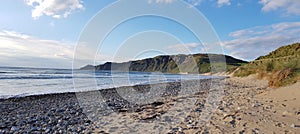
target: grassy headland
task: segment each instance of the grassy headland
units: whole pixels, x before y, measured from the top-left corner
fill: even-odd
[[[234,58],[230,56],[217,54],[201,54],[185,55],[182,54],[178,55],[167,55],[157,56],[153,58],[149,58],[145,59],[126,62],[120,63],[116,63],[108,62],[104,64],[95,66],[88,65],[80,69],[86,69],[91,70],[89,69],[102,70],[112,70],[129,71],[152,72],[175,73],[192,73],[196,74],[201,73],[208,73],[212,72],[212,67],[214,72],[228,72],[226,71],[232,72],[240,66],[247,63],[247,62]]]
[[[261,79],[265,78],[269,80],[269,86],[272,87],[277,87],[284,86],[295,83],[299,80],[300,80],[300,43],[296,43],[294,44],[293,44],[281,47],[265,56],[262,56],[251,62],[240,67],[234,74],[234,76],[243,77],[248,76],[252,74],[258,74],[258,78]]]

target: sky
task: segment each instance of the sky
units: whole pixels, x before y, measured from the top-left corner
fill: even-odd
[[[265,55],[281,46],[286,45],[300,41],[300,0],[182,0],[122,0],[118,1],[108,0],[99,0],[95,1],[87,0],[3,0],[0,6],[0,66],[34,67],[53,68],[78,68],[87,64],[98,64],[110,61],[121,62],[130,60],[141,59],[158,55],[173,54],[210,53],[220,53],[230,55],[234,57],[248,61],[253,60],[262,55]],[[140,15],[131,18],[127,15],[132,11]],[[148,8],[152,11],[164,15],[160,16],[149,14]],[[179,21],[165,15],[172,16],[179,16]],[[125,21],[115,22],[120,18],[126,18]],[[98,40],[94,42],[87,39],[93,38]],[[93,28],[88,29],[92,24],[94,22]],[[200,33],[200,39],[196,34]],[[72,63],[76,61],[76,66]]]

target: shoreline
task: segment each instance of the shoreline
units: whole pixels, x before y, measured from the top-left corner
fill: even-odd
[[[0,101],[11,99],[20,99],[30,97],[37,97],[50,96],[55,95],[72,94],[81,93],[90,92],[99,91],[103,90],[104,91],[116,89],[120,88],[137,87],[142,86],[155,85],[166,84],[177,83],[193,81],[206,81],[212,79],[219,80],[226,79],[225,76],[221,76],[219,77],[221,78],[216,77],[218,78],[208,78],[193,80],[184,80],[180,81],[166,82],[159,83],[147,84],[139,84],[133,85],[123,86],[108,88],[91,90],[71,92],[63,92],[53,93],[37,94],[30,94],[26,95],[19,94],[21,95],[15,95],[13,96],[0,98]],[[225,78],[222,78],[220,77],[224,77]],[[203,76],[205,76],[204,74]]]
[[[154,84],[130,86],[100,90],[85,92],[77,92],[61,93],[29,96],[16,98],[0,99],[0,111],[1,115],[0,124],[0,133],[26,132],[61,133],[72,132],[85,133],[97,131],[97,129],[104,123],[91,119],[87,113],[89,107],[85,107],[85,102],[79,102],[86,98],[80,98],[82,94],[86,97],[88,102],[91,94],[94,97],[101,94],[103,100],[98,102],[106,104],[106,108],[99,110],[104,112],[100,114],[99,117],[108,117],[103,113],[107,112],[111,112],[107,114],[122,113],[136,113],[148,109],[144,107],[157,107],[166,104],[166,100],[170,101],[171,98],[178,96],[182,84],[191,85],[190,89],[194,89],[198,87],[199,92],[207,89],[212,79],[206,79],[204,80],[192,80],[181,82],[173,82],[161,84]],[[157,92],[158,99],[149,103],[145,103],[137,105],[123,99],[117,91],[123,91],[130,92],[134,91],[138,93],[147,93],[151,89],[167,89],[163,92]],[[134,117],[138,120],[150,120],[154,117],[156,117],[158,112],[152,112],[151,115],[143,117]],[[194,83],[200,82],[203,86],[201,87]]]
[[[35,94],[28,94],[28,93],[16,95],[4,95],[0,97],[0,101],[2,100],[18,98],[30,97],[39,96],[45,96],[49,95],[66,94],[73,94],[85,92],[90,92],[104,90],[109,90],[117,88],[132,87],[139,86],[152,85],[163,84],[174,83],[178,83],[188,81],[193,81],[198,80],[203,81],[213,79],[224,79],[229,78],[226,76],[213,76],[216,78],[207,78],[195,79],[187,80],[173,81],[157,83],[150,83],[152,84],[144,83],[132,85],[128,85],[115,87],[99,89],[93,89],[82,91],[60,92],[47,93]],[[211,76],[209,75],[199,74],[202,76]]]
[[[206,102],[210,94],[214,95],[215,90],[208,90],[212,81],[208,80],[203,81],[198,86],[199,81],[190,81],[182,82],[183,86],[180,86],[180,82],[173,82],[166,84],[142,85],[108,89],[101,91],[84,92],[78,96],[74,93],[67,93],[36,96],[31,96],[4,100],[0,100],[0,112],[2,119],[0,119],[0,133],[26,132],[31,133],[35,132],[40,133],[68,133],[72,132],[79,133],[143,133],[202,133],[204,132],[213,133],[297,133],[300,129],[300,111],[298,101],[300,100],[298,84],[283,88],[273,89],[267,87],[267,81],[261,80],[257,80],[255,76],[244,78],[228,78],[219,80],[214,83],[224,85],[224,94],[215,110],[211,111],[211,116],[207,116],[208,120],[201,125],[201,121],[206,107],[211,107],[211,104]],[[142,97],[137,95],[150,93],[151,89],[155,91],[159,97],[151,101],[141,101]],[[137,96],[131,97],[123,95],[134,92]],[[159,92],[155,89],[167,89],[166,92]],[[193,91],[192,92],[180,92],[180,90]],[[88,101],[81,101],[85,99]]]

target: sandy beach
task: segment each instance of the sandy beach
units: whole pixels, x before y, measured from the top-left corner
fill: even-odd
[[[121,88],[81,93],[69,93],[33,96],[0,100],[0,111],[1,115],[0,124],[0,133],[300,133],[300,107],[299,103],[300,96],[299,83],[287,87],[274,89],[272,88],[267,88],[267,81],[261,80],[256,80],[255,76],[244,78],[231,78],[221,79],[213,82],[213,85],[222,85],[222,95],[216,97],[222,97],[214,100],[218,101],[217,105],[208,102],[208,97],[217,91],[211,89],[211,80],[176,82],[165,84],[143,85],[131,87],[121,87]],[[132,99],[124,97],[120,91],[147,93],[151,89],[167,89],[163,92],[158,92],[159,98],[151,97],[154,101],[134,103],[129,100],[137,100],[137,98]],[[209,115],[204,115],[207,108],[211,108]],[[83,101],[82,94],[87,98],[91,101]],[[192,91],[188,93],[182,93],[181,90]],[[90,103],[98,99],[105,101]],[[92,98],[99,95],[100,93],[101,98]]]

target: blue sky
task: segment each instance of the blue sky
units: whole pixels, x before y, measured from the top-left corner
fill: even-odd
[[[80,42],[80,38],[84,29],[97,13],[103,10],[116,1],[108,0],[89,1],[87,0],[4,0],[0,6],[0,62],[1,66],[18,66],[41,67],[71,68],[76,45]],[[231,55],[238,58],[250,61],[275,49],[283,45],[296,42],[300,42],[300,4],[300,0],[194,0],[185,0],[190,6],[185,8],[196,9],[204,15],[220,38],[220,43],[225,54]],[[119,24],[105,39],[102,44],[98,46],[98,53],[87,53],[93,49],[88,43],[85,48],[80,48],[83,52],[78,52],[80,63],[78,66],[89,64],[93,61],[97,64],[109,61],[114,61],[118,62],[135,59],[150,57],[160,54],[168,54],[209,52],[213,51],[209,46],[215,44],[210,42],[203,42],[195,37],[189,29],[174,21],[161,17],[144,15]],[[148,6],[159,5],[161,9],[165,6],[175,6],[176,0],[143,0],[150,5]],[[175,11],[168,11],[174,14],[186,15],[180,11],[184,9],[179,9]],[[121,15],[126,11],[126,7],[115,12]],[[193,21],[198,18],[186,17],[186,21]],[[126,0],[133,5],[127,8],[135,8],[135,2]],[[101,18],[99,21],[99,28],[106,27],[101,24]]]

